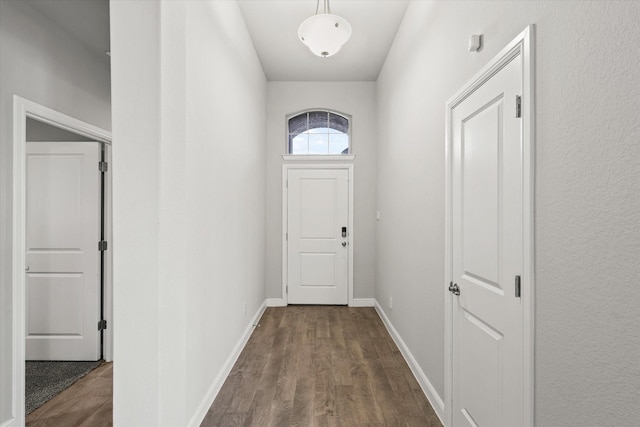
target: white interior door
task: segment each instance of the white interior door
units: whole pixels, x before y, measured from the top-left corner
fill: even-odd
[[[452,110],[452,270],[454,283],[453,296],[452,322],[453,426],[510,427],[524,425],[523,352],[523,306],[515,288],[516,277],[522,275],[523,261],[523,146],[521,119],[517,117],[517,96],[522,95],[522,55],[520,53]]]
[[[100,254],[98,249],[101,223],[101,196],[99,164],[100,158],[100,144],[95,142],[27,142],[26,152],[26,360],[98,360],[100,356],[100,334],[98,330],[98,322],[100,318]]]
[[[288,304],[348,304],[349,232],[348,228],[349,212],[349,198],[348,169],[289,169],[288,174],[288,238],[287,242],[288,246]]]

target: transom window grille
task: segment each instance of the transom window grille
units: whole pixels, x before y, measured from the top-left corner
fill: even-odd
[[[312,111],[307,111],[288,118],[288,154],[295,155],[345,155],[350,153],[350,119],[343,115],[333,112],[325,110],[316,110]]]

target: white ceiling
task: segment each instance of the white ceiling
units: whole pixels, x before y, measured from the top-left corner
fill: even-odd
[[[82,42],[97,53],[103,54],[110,49],[109,0],[24,0],[30,5],[61,27],[74,37]]]
[[[315,13],[317,0],[239,0],[240,7],[259,58],[268,80],[283,81],[375,81],[377,78],[407,7],[408,0],[334,0],[330,2],[332,13],[346,18],[352,26],[352,37],[335,56],[327,58],[316,57],[299,40],[297,36],[298,27],[303,20]]]
[[[268,80],[277,81],[375,81],[379,73],[407,7],[408,0],[331,0],[332,12],[347,19],[352,27],[352,37],[337,55],[327,58],[316,57],[297,38],[298,25],[305,19],[315,13],[317,0],[238,0],[247,27]],[[99,54],[109,51],[109,0],[24,0]]]

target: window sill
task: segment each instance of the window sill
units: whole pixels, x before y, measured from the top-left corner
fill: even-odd
[[[286,155],[282,155],[283,160],[288,161],[336,161],[340,162],[347,161],[352,161],[355,159],[355,155],[352,154],[348,155],[288,155],[284,154]]]

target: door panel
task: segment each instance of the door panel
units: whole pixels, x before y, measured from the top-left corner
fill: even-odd
[[[523,424],[523,313],[520,299],[515,296],[514,284],[516,275],[522,274],[522,253],[523,237],[522,142],[521,120],[515,116],[515,100],[522,90],[522,57],[518,55],[452,110],[453,165],[452,170],[452,257],[453,279],[461,292],[453,301],[453,426],[508,427]]]
[[[98,167],[100,156],[100,144],[95,142],[28,142],[26,162],[26,299],[27,305],[26,328],[26,360],[98,360],[100,356],[100,334],[97,327],[100,316],[100,255],[97,247],[100,237],[100,174]]]
[[[499,141],[498,133],[502,99],[488,105],[480,112],[462,123],[462,132],[463,182],[463,256],[464,274],[491,287],[498,287],[498,253],[499,249],[498,228],[499,217],[498,212],[498,161]]]
[[[469,312],[463,310],[463,320],[460,325],[461,343],[461,389],[462,393],[461,400],[466,406],[460,409],[470,425],[487,426],[494,425],[495,414],[499,413],[500,398],[501,390],[499,366],[501,362],[502,350],[502,334]]]
[[[348,304],[348,265],[349,259],[348,236],[342,237],[342,227],[348,227],[348,171],[340,169],[321,170],[317,169],[290,169],[288,173],[288,249],[288,302],[294,304]]]
[[[300,194],[299,195],[300,199],[299,203],[300,235],[301,239],[332,239],[335,237],[336,223],[335,213],[336,207],[336,182],[334,178],[313,178],[305,177],[298,180]]]
[[[27,248],[43,252],[50,251],[62,251],[77,252],[81,250],[82,244],[82,230],[80,226],[82,222],[82,164],[84,160],[82,154],[48,155],[30,153],[28,164],[27,223],[29,230],[27,237]],[[53,183],[64,191],[50,191]],[[52,222],[57,227],[49,227]]]
[[[41,273],[29,274],[29,280],[27,288],[28,324],[27,336],[47,336],[56,335],[81,337],[83,328],[82,309],[83,299],[84,278],[82,274],[74,273],[69,274],[61,273],[53,274]]]

